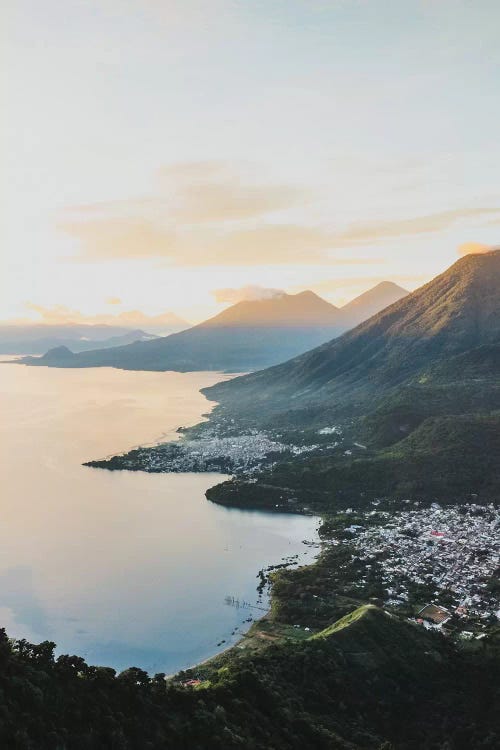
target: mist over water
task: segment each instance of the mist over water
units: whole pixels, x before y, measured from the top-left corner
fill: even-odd
[[[301,541],[316,538],[317,519],[226,509],[205,501],[204,490],[223,479],[220,474],[151,474],[127,472],[110,472],[81,466],[82,462],[174,436],[178,426],[196,423],[211,406],[198,390],[224,377],[215,373],[170,373],[128,372],[104,368],[80,370],[33,368],[0,363],[0,623],[12,637],[56,641],[59,652],[82,654],[88,662],[122,668],[133,665],[152,671],[174,672],[218,652],[220,640],[232,641],[231,632],[259,610],[237,609],[224,603],[227,595],[256,604],[257,571],[263,566],[280,562],[282,557],[299,553],[306,562],[314,555]]]

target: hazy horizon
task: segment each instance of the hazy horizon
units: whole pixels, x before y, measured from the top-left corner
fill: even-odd
[[[19,1],[5,3],[2,12],[7,77],[3,89],[7,115],[0,131],[5,154],[2,293],[0,297],[0,320],[36,317],[38,311],[76,311],[85,320],[134,310],[147,317],[171,311],[193,323],[214,315],[245,287],[294,291],[311,289],[338,306],[383,280],[391,280],[412,291],[451,264],[466,245],[497,245],[500,221],[499,150],[496,126],[499,104],[497,29],[500,11],[496,2],[385,2],[375,6],[353,2],[238,2],[234,0],[146,2]]]
[[[165,311],[156,315],[148,315],[139,310],[121,311],[115,314],[107,313],[86,316],[79,312],[57,305],[45,308],[43,306],[29,305],[26,310],[38,317],[23,317],[0,320],[0,326],[23,327],[38,327],[42,329],[51,327],[102,326],[129,329],[146,329],[156,333],[163,327],[176,326],[182,323],[189,327],[194,326],[207,319],[188,321],[180,317],[173,311]],[[285,290],[269,289],[258,287],[243,287],[239,289],[220,289],[216,300],[222,308],[208,318],[209,319],[240,302],[263,301],[284,296],[297,296],[310,290],[295,290],[289,293]],[[345,300],[342,305],[338,305],[339,310],[359,300],[382,285],[393,284],[404,292],[410,291],[394,282],[384,280],[364,289],[353,297]],[[319,292],[315,292],[318,297],[334,304]]]

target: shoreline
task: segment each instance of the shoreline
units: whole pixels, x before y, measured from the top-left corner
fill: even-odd
[[[72,502],[83,530],[94,527],[96,517],[103,519],[99,533],[110,538],[109,574],[98,588],[105,593],[127,552],[120,539],[129,537],[137,550],[138,562],[134,580],[146,582],[144,601],[149,612],[137,638],[146,655],[136,656],[133,648],[127,652],[127,637],[121,651],[106,642],[100,647],[102,631],[113,628],[119,634],[118,615],[110,609],[101,622],[91,623],[92,649],[87,646],[89,638],[73,632],[78,625],[71,626],[64,644],[59,621],[49,630],[42,630],[39,637],[51,640],[99,665],[109,665],[122,670],[137,662],[151,673],[160,670],[171,673],[214,657],[237,643],[251,623],[242,622],[252,613],[258,618],[265,612],[251,610],[231,611],[223,602],[228,594],[256,605],[257,571],[264,566],[282,562],[283,557],[299,552],[306,562],[313,554],[303,556],[302,539],[315,539],[315,521],[272,518],[225,511],[206,501],[205,489],[228,478],[224,475],[153,477],[125,475],[114,479],[83,470],[81,464],[89,450],[101,449],[101,455],[133,443],[133,434],[142,443],[155,435],[161,440],[183,438],[178,425],[197,425],[215,405],[198,392],[207,377],[155,375],[140,378],[117,371],[62,372],[54,369],[5,368],[6,385],[21,391],[60,398],[59,386],[68,388],[62,411],[54,428],[46,405],[35,425],[35,436],[23,453],[12,448],[12,466],[21,466],[28,461],[33,465],[24,482],[15,481],[27,506],[32,504],[30,488],[35,478],[44,484],[42,494],[51,495],[49,510],[55,517],[61,504],[67,513],[68,482],[76,479]],[[66,555],[64,532],[54,522],[50,531],[55,556]],[[196,603],[176,603],[175,594],[178,585],[199,596],[204,605],[196,613]],[[147,588],[147,569],[156,558],[161,589]],[[178,561],[187,560],[187,571],[168,572],[177,546],[182,547]],[[19,422],[28,409],[24,399],[18,397],[10,414]],[[125,614],[135,606],[124,586],[120,593],[120,607]],[[78,591],[72,591],[68,600],[78,617],[83,609]],[[168,609],[175,606],[199,616],[198,621],[187,613],[171,621]],[[151,552],[140,536],[150,527],[155,543]],[[84,542],[79,543],[79,532],[75,527],[77,555],[86,555]],[[214,559],[204,571],[203,557],[210,553]],[[199,561],[201,565],[193,582],[189,572]],[[45,445],[50,446],[52,461],[45,462]],[[39,502],[32,518],[45,515]],[[192,633],[182,631],[188,622],[194,622]],[[22,637],[26,632],[13,627],[13,636]],[[72,425],[71,451],[65,446]],[[155,596],[166,603],[161,609],[154,603]],[[119,531],[116,526],[116,513],[122,513]],[[45,564],[39,563],[40,576],[44,576]],[[155,527],[156,516],[166,528]],[[161,583],[172,579],[172,590]],[[101,567],[109,553],[102,552]],[[210,382],[219,376],[208,373]],[[223,550],[229,542],[230,554]],[[189,549],[194,542],[198,550]],[[229,642],[216,646],[223,639]]]
[[[248,639],[258,638],[258,633],[252,634],[252,630],[257,629],[264,623],[268,622],[272,624],[271,616],[272,612],[274,595],[273,591],[275,582],[269,577],[267,581],[268,591],[268,608],[262,608],[263,614],[257,618],[252,620],[246,632],[240,632],[237,640],[211,656],[166,676],[165,679],[169,681],[175,681],[178,675],[184,673],[190,674],[210,665],[219,659],[230,655],[233,651],[236,656],[241,654],[247,649],[240,646]],[[280,571],[295,572],[301,568],[314,567],[327,546],[318,534],[318,542],[313,542],[308,540],[303,542],[307,546],[313,546],[317,548],[316,552],[312,560],[299,563],[295,566],[293,562],[281,565],[269,566],[268,576]],[[323,523],[324,517],[312,514]],[[320,525],[315,531],[318,533]],[[253,604],[250,608],[256,608]],[[299,512],[294,515],[301,515]],[[259,572],[267,569],[263,568]]]
[[[172,682],[181,672],[190,672],[208,665],[213,661],[238,648],[240,643],[242,643],[247,636],[247,633],[242,633],[240,638],[234,643],[229,645],[217,653],[202,660],[194,664],[169,675],[166,675],[165,679]],[[253,621],[250,625],[247,632],[257,623],[265,619],[271,611],[271,607],[270,607],[263,616],[257,620]]]
[[[143,450],[151,450],[163,445],[173,444],[175,445],[180,443],[186,439],[186,434],[190,430],[208,423],[212,412],[219,403],[209,400],[203,392],[203,388],[199,388],[198,393],[202,395],[206,402],[205,409],[195,420],[192,424],[180,424],[150,441],[138,443],[124,449],[116,453],[111,453],[107,454],[101,458],[93,459],[84,462],[80,465],[92,468],[109,468],[100,466],[100,464],[109,462],[114,459],[119,459],[124,457],[131,453]],[[226,373],[218,372],[217,375],[221,378],[217,383],[232,379],[233,376]],[[192,373],[177,373],[177,371],[163,371],[167,373],[172,372],[183,375]],[[84,368],[87,369],[102,369],[100,368]],[[138,370],[137,372],[151,372]],[[138,468],[138,472],[145,469]],[[204,371],[211,374],[213,371]],[[109,369],[121,369],[112,367]]]
[[[175,473],[180,474],[197,474],[220,473],[220,480],[206,489],[204,500],[229,509],[253,513],[293,515],[299,517],[308,516],[317,518],[318,523],[316,535],[324,519],[322,515],[311,510],[306,510],[300,506],[294,507],[279,505],[272,507],[240,507],[236,505],[221,503],[209,496],[210,492],[231,479],[245,478],[237,473],[231,474],[210,470],[176,471],[161,469],[154,471],[148,471],[142,466],[133,467],[117,466],[110,466],[108,462],[121,458],[138,451],[154,449],[163,445],[173,444],[175,445],[188,440],[189,431],[207,424],[214,409],[218,406],[218,402],[209,400],[201,391],[209,405],[208,410],[202,414],[200,419],[192,424],[186,425],[180,425],[170,434],[174,435],[165,442],[160,438],[149,443],[143,443],[116,454],[110,454],[102,459],[95,459],[81,464],[90,468],[103,468],[109,471],[126,471],[165,474]],[[252,619],[246,632],[239,633],[240,637],[234,642],[198,662],[169,674],[164,678],[169,681],[175,681],[178,674],[186,672],[192,672],[209,665],[218,659],[233,652],[237,653],[242,651],[241,645],[249,636],[250,631],[261,623],[269,620],[273,603],[273,583],[268,581],[269,588],[268,599],[268,606],[260,617]],[[318,534],[317,541],[306,540],[307,548],[318,547],[316,553],[310,561],[305,560],[295,567],[292,562],[284,565],[278,563],[270,568],[281,569],[291,570],[315,564],[324,547],[323,543]],[[261,568],[259,573],[267,569]]]
[[[245,639],[252,638],[251,631],[262,623],[270,620],[273,604],[273,593],[274,583],[269,577],[267,582],[268,590],[268,604],[267,608],[249,605],[249,609],[262,609],[262,615],[255,619],[252,619],[246,632],[238,632],[239,638],[233,643],[226,646],[221,650],[213,654],[190,666],[181,669],[176,672],[166,675],[165,679],[169,681],[174,681],[179,674],[192,672],[209,665],[225,655],[229,655],[232,651],[240,653],[245,650],[241,648],[240,644],[244,643]],[[304,567],[314,566],[326,546],[318,535],[318,542],[313,542],[309,540],[302,542],[309,547],[314,546],[318,548],[312,560],[299,563],[295,566],[293,562],[268,566],[272,569],[261,568],[259,572],[267,570],[270,577],[276,571],[282,570],[287,571],[294,571]],[[324,520],[319,516],[315,516],[320,520]],[[257,512],[266,512],[257,509]],[[318,533],[319,525],[315,532]],[[294,515],[301,515],[299,512]]]

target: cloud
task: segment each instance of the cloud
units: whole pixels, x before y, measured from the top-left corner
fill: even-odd
[[[500,208],[491,208],[469,208],[450,210],[416,217],[386,221],[360,223],[353,225],[338,238],[343,237],[349,244],[363,244],[377,242],[381,240],[408,235],[417,235],[425,233],[431,233],[448,229],[457,221],[482,217],[488,215],[500,213]]]
[[[123,303],[122,302],[121,298],[117,297],[108,297],[106,300],[106,304],[111,305],[120,305]]]
[[[59,227],[80,242],[80,257],[87,260],[132,259],[143,259],[155,257],[176,257],[180,248],[177,238],[174,232],[164,229],[144,220],[111,218],[94,220],[61,222]]]
[[[357,263],[355,256],[348,261],[335,256],[335,251],[380,244],[398,238],[442,231],[459,222],[500,214],[500,208],[462,208],[413,217],[354,223],[346,227],[290,222],[287,212],[294,208],[306,206],[314,198],[311,192],[289,185],[270,184],[242,178],[230,163],[221,161],[199,161],[167,165],[158,170],[154,189],[151,195],[134,199],[79,206],[67,210],[59,223],[59,228],[76,240],[78,253],[73,260],[104,261],[119,259],[135,260],[160,258],[175,266],[227,266],[291,264],[301,265]]]
[[[243,301],[269,299],[279,297],[285,294],[284,290],[249,285],[239,288],[227,288],[217,289],[212,292],[217,303],[233,304]]]
[[[27,308],[37,313],[40,325],[109,325],[130,328],[143,328],[150,331],[184,327],[188,323],[172,312],[166,312],[155,315],[149,315],[139,310],[130,310],[121,312],[117,314],[104,314],[88,315],[63,305],[56,305],[49,307],[32,303],[27,303]],[[27,320],[19,320],[18,323],[34,322]]]
[[[108,320],[120,325],[133,328],[143,328],[149,331],[157,331],[165,329],[184,327],[189,327],[189,323],[172,312],[166,312],[155,315],[149,315],[139,310],[132,310],[122,312],[115,316],[108,316]]]
[[[118,259],[136,260],[150,258],[162,258],[176,266],[227,266],[285,264],[308,264],[325,261],[325,252],[336,241],[331,233],[318,228],[284,224],[266,224],[229,230],[218,228],[207,232],[194,229],[175,230],[153,225],[141,220],[113,218],[94,221],[64,223],[61,227],[80,242],[80,253],[75,260],[104,261]]]
[[[334,241],[332,233],[320,228],[288,224],[261,224],[254,227],[240,229],[226,232],[218,237],[214,237],[207,245],[208,255],[218,265],[258,265],[281,264],[308,264],[324,261],[328,250]],[[190,262],[198,263],[198,258],[196,252]]]
[[[30,302],[25,305],[28,309],[38,314],[41,323],[45,324],[56,325],[70,323],[78,323],[82,322],[82,313],[74,311],[67,307],[62,305],[56,305],[49,307]],[[24,319],[18,322],[26,322]]]
[[[117,259],[133,259],[162,258],[176,266],[228,266],[284,264],[358,264],[360,259],[335,257],[332,251],[379,244],[386,240],[444,230],[460,219],[481,216],[497,209],[472,209],[454,211],[402,220],[355,224],[340,233],[318,227],[291,224],[261,223],[253,226],[234,227],[214,226],[209,229],[197,227],[171,228],[140,219],[115,218],[65,222],[61,227],[79,241],[80,253],[77,260],[103,261]]]
[[[252,218],[287,209],[299,203],[301,192],[291,187],[285,186],[243,186],[234,181],[229,181],[224,184],[199,183],[185,188],[174,213],[177,220],[185,223],[218,222]]]
[[[468,242],[460,245],[457,250],[459,256],[464,256],[470,254],[481,254],[489,252],[495,248],[494,246],[486,245],[481,243],[473,242]]]
[[[185,225],[237,221],[260,217],[307,203],[310,199],[309,191],[290,185],[250,181],[240,176],[228,162],[202,161],[172,164],[161,168],[156,173],[154,192],[148,196],[119,201],[113,201],[72,207],[68,210],[80,219],[92,219],[113,215],[124,218],[140,218]]]

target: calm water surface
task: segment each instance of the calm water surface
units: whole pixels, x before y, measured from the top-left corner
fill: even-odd
[[[223,478],[217,474],[150,474],[107,471],[80,466],[82,461],[124,451],[136,445],[174,437],[177,426],[196,423],[210,407],[198,390],[221,379],[216,373],[142,373],[106,369],[64,370],[0,364],[0,623],[12,637],[56,641],[59,652],[82,654],[90,663],[110,665],[120,670],[130,665],[170,673],[217,653],[220,640],[235,641],[230,632],[259,610],[237,609],[224,603],[226,595],[257,604],[257,571],[265,565],[279,563],[283,557],[298,553],[306,563],[315,554],[301,542],[316,538],[317,519],[224,509],[206,501],[204,491]]]

